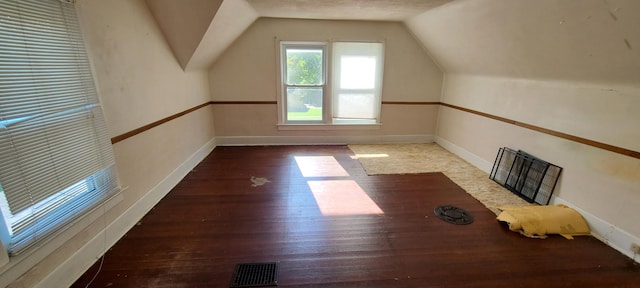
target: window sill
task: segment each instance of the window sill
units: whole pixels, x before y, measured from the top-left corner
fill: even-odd
[[[9,261],[0,266],[0,276],[11,275],[21,275],[25,273],[56,250],[63,249],[67,252],[60,253],[70,253],[68,247],[63,248],[71,239],[81,233],[94,222],[101,217],[106,217],[106,212],[121,202],[124,198],[122,192],[129,187],[124,187],[117,190],[107,199],[73,222],[66,228],[60,230],[60,233],[41,243],[24,251],[18,255],[9,257],[4,247],[0,244],[0,248],[3,249],[0,253],[5,253],[6,257]],[[97,233],[106,233],[104,229]],[[15,278],[10,281],[15,281]],[[4,285],[0,283],[0,286]]]
[[[341,130],[375,130],[380,129],[382,125],[380,122],[376,124],[277,124],[278,130],[285,131],[318,131]]]

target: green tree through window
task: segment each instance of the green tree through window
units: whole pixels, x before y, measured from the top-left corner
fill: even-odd
[[[322,84],[322,50],[310,50],[292,49],[287,51],[287,66],[288,75],[287,84],[310,85],[317,85]]]
[[[322,90],[311,87],[324,84],[323,65],[323,50],[315,48],[294,48],[286,50],[287,70],[287,84],[296,86],[296,89],[289,88],[289,100],[288,111],[296,113],[303,112],[308,112],[310,107],[322,107]],[[315,115],[311,118],[321,117],[321,115]],[[312,86],[305,89],[304,86]]]

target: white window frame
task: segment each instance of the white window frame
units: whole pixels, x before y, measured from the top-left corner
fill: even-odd
[[[333,118],[333,93],[332,89],[333,65],[333,53],[332,49],[333,43],[339,42],[354,43],[379,43],[383,45],[382,57],[380,65],[381,73],[377,80],[381,91],[384,72],[384,50],[386,45],[384,41],[355,41],[339,40],[325,42],[311,41],[293,41],[281,40],[276,38],[275,41],[277,70],[276,79],[278,83],[277,95],[278,130],[357,130],[378,129],[382,126],[381,121],[381,109],[382,95],[378,97],[377,117],[375,123],[368,121],[346,121]],[[286,51],[285,47],[301,47],[314,48],[320,46],[324,46],[323,65],[323,76],[325,80],[323,87],[323,121],[287,121],[287,99],[285,78],[286,76]]]
[[[280,61],[280,82],[282,109],[282,113],[279,118],[280,122],[278,123],[293,124],[326,124],[330,119],[330,111],[327,111],[326,107],[332,107],[327,105],[331,103],[328,91],[330,88],[327,70],[330,68],[328,66],[329,46],[327,42],[310,42],[288,41],[282,41],[280,47],[280,59],[286,59],[286,52],[288,48],[309,49],[317,49],[322,50],[322,71],[323,83],[318,85],[305,85],[287,84],[286,82],[287,68],[286,61]],[[321,88],[323,91],[322,96],[323,108],[322,119],[305,121],[301,120],[287,120],[288,104],[287,89],[289,87],[312,88]]]

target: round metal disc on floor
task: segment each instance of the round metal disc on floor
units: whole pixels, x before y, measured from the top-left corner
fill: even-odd
[[[443,205],[435,208],[434,211],[435,215],[441,219],[447,222],[458,225],[464,225],[469,224],[473,222],[473,218],[468,212],[463,209],[454,206],[448,205]]]

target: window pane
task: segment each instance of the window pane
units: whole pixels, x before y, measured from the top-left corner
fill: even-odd
[[[382,43],[367,43],[337,42],[332,45],[333,61],[331,80],[332,84],[332,118],[334,124],[343,124],[350,123],[354,124],[375,123],[379,122],[379,114],[381,102],[383,62],[384,47]]]
[[[323,88],[319,87],[286,87],[287,95],[287,121],[322,121],[323,117],[322,108]]]
[[[291,85],[320,85],[324,84],[323,75],[323,50],[316,48],[306,48],[308,49],[300,48],[286,48],[286,55],[287,64],[286,77],[286,84]]]
[[[334,103],[335,107],[333,117],[338,118],[372,119],[374,119],[376,114],[375,111],[376,104],[374,95],[372,93],[368,94],[359,94],[341,93],[333,97],[338,102]]]
[[[342,56],[340,60],[340,89],[372,89],[375,87],[376,73],[376,57],[364,57]]]

